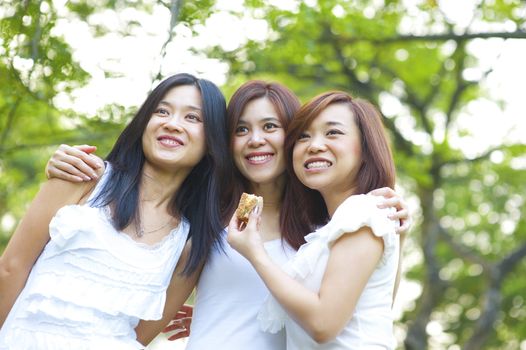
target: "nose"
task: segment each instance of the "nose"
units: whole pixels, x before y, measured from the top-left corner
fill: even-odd
[[[327,149],[325,143],[321,137],[312,137],[307,149],[309,153],[316,153],[325,151]]]
[[[173,114],[167,118],[164,124],[164,127],[169,130],[178,132],[182,132],[183,129],[181,121],[181,117],[175,114]]]
[[[265,138],[264,137],[259,131],[256,130],[251,133],[249,141],[249,146],[252,147],[257,147],[265,144],[266,142]]]

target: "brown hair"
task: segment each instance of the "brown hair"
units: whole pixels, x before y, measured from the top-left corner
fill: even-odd
[[[229,149],[232,154],[233,150],[233,138],[236,128],[246,106],[250,102],[262,98],[267,98],[274,107],[282,126],[286,132],[291,121],[295,113],[300,107],[300,102],[296,95],[283,85],[273,82],[267,82],[259,80],[253,80],[245,83],[240,87],[236,91],[231,98],[227,108],[227,131],[230,142]],[[225,194],[225,202],[224,218],[227,223],[237,206],[242,192],[248,191],[248,182],[236,167],[235,170],[235,178],[229,184]]]
[[[329,106],[335,104],[343,104],[349,106],[361,136],[361,157],[362,163],[355,179],[356,190],[355,194],[364,194],[374,189],[382,187],[394,187],[395,181],[395,170],[393,158],[383,126],[380,112],[368,101],[352,98],[348,93],[337,91],[332,91],[318,95],[301,107],[289,127],[284,147],[287,158],[287,171],[289,175],[289,185],[286,190],[283,203],[283,216],[288,219],[283,222],[284,232],[287,232],[287,240],[293,247],[298,248],[304,241],[303,237],[328,221],[329,217],[325,203],[319,192],[308,188],[300,182],[293,170],[292,157],[294,145],[301,133],[307,129],[318,115]],[[296,203],[302,203],[301,208]]]

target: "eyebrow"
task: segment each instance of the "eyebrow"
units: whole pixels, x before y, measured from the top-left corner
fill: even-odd
[[[279,123],[281,123],[280,119],[275,117],[266,117],[268,118],[264,118],[258,122],[264,122],[275,121]],[[240,118],[238,121],[238,125],[239,124],[243,123],[246,124],[248,123],[244,120]]]
[[[201,111],[201,108],[197,106],[189,104],[184,106],[185,107],[193,110],[200,111]],[[167,101],[163,100],[159,102],[159,105],[166,105],[170,107],[173,107],[173,104]]]
[[[343,123],[335,121],[329,121],[325,123],[326,125],[331,126],[346,126]]]

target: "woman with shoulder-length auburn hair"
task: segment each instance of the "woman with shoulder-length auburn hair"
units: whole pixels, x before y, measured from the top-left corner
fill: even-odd
[[[258,227],[260,222],[258,210],[252,212],[246,229],[240,230],[238,218],[233,217],[229,226],[229,243],[250,261],[269,289],[272,295],[259,312],[258,318],[263,329],[271,333],[286,328],[287,349],[297,350],[322,349],[393,349],[395,345],[392,327],[393,319],[391,309],[396,287],[399,257],[399,241],[394,221],[390,220],[391,210],[378,207],[379,198],[368,193],[378,187],[393,187],[395,183],[394,163],[378,110],[367,101],[356,99],[345,93],[336,91],[322,94],[312,99],[301,108],[291,123],[285,145],[290,179],[283,204],[289,220],[284,229],[298,236],[305,235],[306,242],[283,269],[273,263],[262,248]],[[306,225],[315,232],[308,234],[305,230]]]

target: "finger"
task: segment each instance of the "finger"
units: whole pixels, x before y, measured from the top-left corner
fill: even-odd
[[[177,330],[179,330],[185,326],[182,324],[176,323],[172,323],[170,324],[164,328],[162,332],[164,333],[168,333]]]
[[[90,181],[92,179],[88,176],[87,176],[71,165],[66,163],[60,163],[54,162],[50,160],[47,166],[46,173],[48,178],[57,178],[69,181],[80,182],[86,181]]]
[[[188,330],[184,330],[182,331],[177,333],[169,337],[168,338],[169,341],[173,341],[179,339],[187,337],[189,337],[190,333],[190,331]]]
[[[239,221],[235,212],[231,219],[228,226],[228,233],[229,233],[233,232],[238,231],[238,227],[240,227],[239,225]]]
[[[411,224],[410,220],[402,220],[401,222],[401,226],[396,229],[396,232],[400,234],[405,234],[408,232],[411,225]]]
[[[402,209],[402,205],[399,197],[391,197],[385,199],[379,203],[378,204],[377,206],[380,208],[390,208],[392,207],[398,209],[396,210],[400,210]]]
[[[65,174],[75,176],[81,178],[85,181],[89,181],[92,180],[92,177],[82,171],[83,170],[78,169],[76,165],[71,163],[75,163],[79,160],[75,157],[65,156],[66,161],[56,160],[52,158],[49,162],[48,171],[50,177],[55,177],[65,179]],[[94,172],[90,168],[89,173]]]
[[[388,217],[393,220],[398,220],[402,221],[410,219],[409,218],[409,213],[407,209],[401,209],[396,212],[389,215]]]
[[[249,220],[247,224],[247,228],[253,229],[257,229],[258,225],[258,221],[260,216],[259,211],[259,206],[257,206],[250,212],[249,216]]]
[[[73,166],[77,169],[83,174],[91,178],[92,179],[97,179],[98,177],[97,173],[95,172],[93,167],[89,164],[87,164],[83,158],[78,158],[80,157],[70,155],[66,155],[63,159],[63,162],[68,163],[68,164]]]
[[[67,146],[61,149],[63,154],[62,161],[66,156],[75,157],[81,161],[90,168],[92,168],[88,170],[93,170],[101,168],[103,165],[103,161],[97,156],[90,153],[74,147]],[[57,151],[57,158],[59,157],[59,153]],[[66,158],[69,159],[71,158]]]
[[[192,305],[185,304],[180,308],[182,309],[179,311],[184,311],[189,317],[193,315],[193,307]]]
[[[374,189],[368,193],[377,196],[382,196],[388,198],[392,197],[397,195],[395,191],[392,189],[388,187],[381,187],[383,188]]]
[[[86,153],[94,153],[97,149],[97,147],[95,146],[84,144],[82,145],[74,145],[73,147],[82,151]]]

